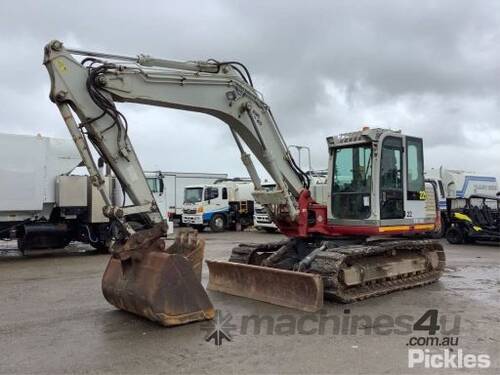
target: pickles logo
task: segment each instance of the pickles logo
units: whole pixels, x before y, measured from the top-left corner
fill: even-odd
[[[425,368],[438,369],[445,368],[460,369],[464,368],[468,369],[479,368],[489,368],[491,364],[490,356],[487,354],[479,354],[463,353],[462,349],[458,349],[454,354],[453,349],[445,349],[439,352],[433,352],[429,349],[410,349],[408,353],[408,368]]]
[[[201,327],[201,330],[206,331],[205,340],[208,342],[213,340],[215,345],[218,346],[222,345],[223,340],[230,342],[232,341],[231,331],[236,330],[237,326],[231,323],[232,316],[229,312],[224,316],[220,310],[216,310],[216,313],[214,319],[210,321],[204,322]]]
[[[491,360],[489,355],[484,353],[476,354],[470,353],[466,353],[458,347],[459,343],[458,331],[458,327],[450,331],[443,329],[446,321],[444,314],[438,319],[438,310],[432,309],[424,313],[413,326],[414,331],[426,331],[428,336],[411,336],[406,345],[411,347],[420,346],[427,346],[431,348],[413,348],[408,350],[408,368],[414,368],[437,369],[460,369],[489,368],[491,365]],[[454,332],[456,335],[449,335]]]

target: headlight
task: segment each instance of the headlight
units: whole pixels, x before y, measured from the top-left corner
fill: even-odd
[[[198,213],[202,213],[204,212],[204,208],[205,207],[201,206],[197,208],[196,212]]]

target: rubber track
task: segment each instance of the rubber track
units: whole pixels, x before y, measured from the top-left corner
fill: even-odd
[[[445,264],[445,256],[442,246],[436,240],[383,240],[359,245],[355,245],[330,248],[316,256],[308,272],[320,274],[323,278],[325,290],[325,298],[334,300],[344,303],[350,303],[390,293],[395,291],[407,289],[436,282],[442,274]],[[439,264],[437,268],[424,272],[400,275],[395,278],[386,278],[364,284],[360,286],[346,287],[338,276],[343,266],[355,264],[357,259],[378,255],[387,254],[389,260],[392,253],[402,252],[413,252],[423,254],[436,251],[438,255]],[[229,261],[250,264],[260,264],[261,259],[265,259],[256,253],[271,253],[284,245],[286,241],[265,244],[243,244],[233,249]]]
[[[391,293],[395,291],[408,289],[436,282],[441,277],[442,271],[432,271],[412,276],[407,276],[394,280],[380,282],[355,288],[331,290],[327,289],[324,293],[326,298],[338,301],[344,303],[351,303],[369,298]]]
[[[317,272],[323,275],[325,286],[325,297],[344,303],[350,303],[390,293],[395,291],[407,289],[436,282],[441,276],[445,266],[445,255],[442,247],[437,241],[429,240],[402,240],[400,241],[384,241],[371,245],[346,247],[323,252],[315,259],[310,272]],[[435,269],[424,272],[399,275],[395,278],[386,278],[364,284],[360,286],[346,287],[338,277],[342,268],[346,263],[355,264],[357,259],[401,251],[419,253],[423,255],[436,251],[438,255],[439,264]],[[328,266],[318,267],[318,263],[323,260]]]

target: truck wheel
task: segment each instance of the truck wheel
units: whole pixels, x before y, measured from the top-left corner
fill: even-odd
[[[210,221],[210,227],[213,232],[220,232],[224,231],[225,227],[225,218],[223,215],[219,214],[214,214],[216,215],[213,215]]]
[[[476,243],[475,239],[467,236],[467,237],[464,238],[464,242],[467,244],[474,244]]]
[[[98,241],[99,242],[91,243],[91,246],[95,249],[98,254],[108,254],[109,252],[106,242]]]
[[[446,237],[447,241],[451,244],[463,244],[464,242],[464,238],[463,234],[460,229],[459,229],[455,227],[451,227],[447,230],[446,235]]]
[[[270,233],[275,233],[277,232],[277,228],[265,227],[263,228],[265,232]]]
[[[17,240],[17,246],[19,251],[24,255],[25,250],[27,250],[27,247],[25,246],[25,242],[23,237],[19,237]]]

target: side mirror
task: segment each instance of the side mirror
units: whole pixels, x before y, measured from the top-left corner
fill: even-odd
[[[160,179],[159,182],[159,191],[161,195],[164,191],[164,184],[163,179]]]

